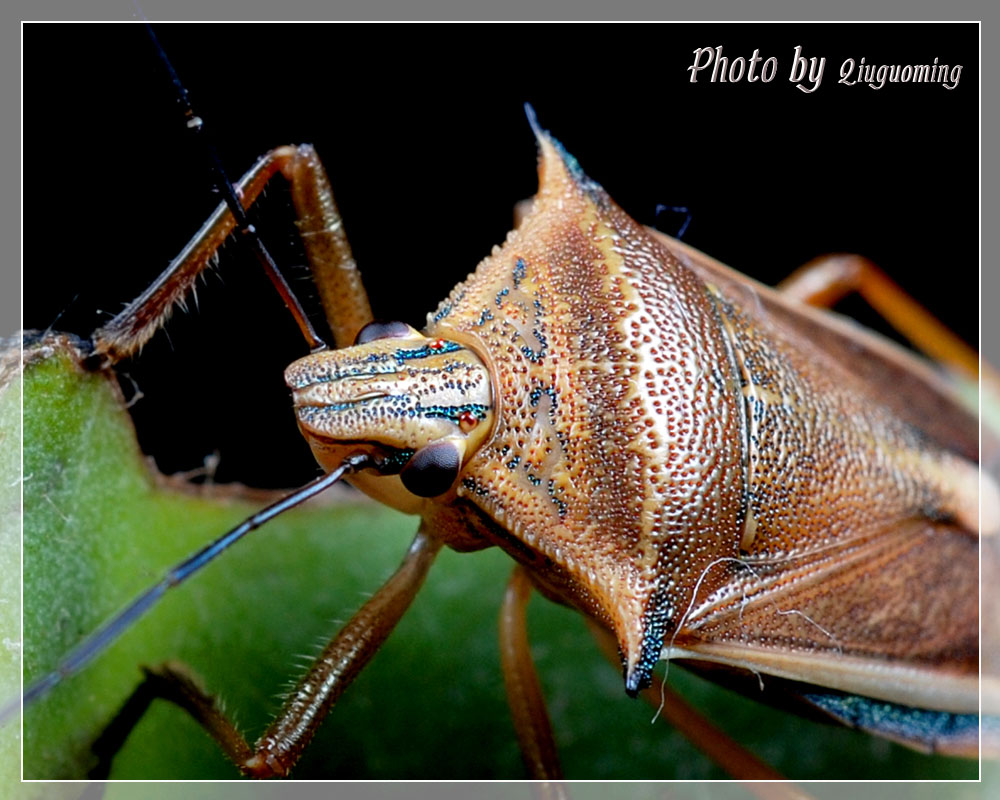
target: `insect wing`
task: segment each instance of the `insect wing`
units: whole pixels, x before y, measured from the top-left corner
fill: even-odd
[[[714,597],[694,606],[678,639],[688,634],[699,640],[687,654],[835,689],[820,708],[837,719],[919,748],[977,754],[975,715],[978,708],[978,626],[979,548],[974,524],[963,526],[924,520],[905,520],[862,537],[843,552],[826,551],[788,561],[784,566],[745,564],[745,568],[767,576],[753,593],[739,577]],[[954,386],[922,359],[842,317],[794,302],[683,243],[654,231],[655,235],[704,280],[753,309],[761,325],[799,342],[817,357],[844,365],[870,389],[873,402],[881,402],[936,443],[974,461],[979,453],[978,419],[965,408]],[[984,648],[983,711],[995,715],[1000,694],[989,648]],[[875,713],[863,704],[877,702],[849,694],[849,700],[865,711],[849,710],[836,689],[900,704],[881,706],[883,716],[894,716],[892,724],[882,728],[865,718]],[[992,477],[985,475],[982,529],[990,533],[997,525]],[[861,633],[869,654],[858,658],[845,652]],[[998,575],[996,558],[983,559],[983,577]],[[994,728],[984,725],[987,746],[997,738]],[[985,555],[995,552],[993,535],[985,538]],[[801,698],[803,687],[792,688]],[[937,717],[930,709],[944,709]]]
[[[877,335],[844,317],[790,300],[774,289],[758,282],[689,245],[655,230],[649,232],[706,282],[718,286],[722,292],[753,311],[758,322],[794,341],[820,358],[832,360],[843,366],[896,414],[945,447],[973,460],[978,459],[979,435],[977,420],[963,405],[954,387],[927,362],[885,338]]]

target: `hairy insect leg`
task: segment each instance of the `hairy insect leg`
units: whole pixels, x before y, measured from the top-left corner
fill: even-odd
[[[286,700],[280,712],[256,744],[254,756],[238,766],[247,774],[260,778],[286,774],[295,763],[331,707],[367,664],[394,628],[413,600],[441,546],[441,541],[429,535],[421,528],[411,545],[400,567],[335,636]]]
[[[264,156],[235,184],[244,208],[249,208],[272,178],[279,173],[289,182],[299,228],[328,319],[338,347],[351,344],[358,331],[372,319],[370,305],[342,226],[327,175],[314,149],[309,145],[279,147]],[[94,332],[95,357],[105,367],[137,353],[165,321],[174,305],[182,301],[198,277],[235,227],[235,220],[224,202],[215,211],[179,254],[147,289],[112,320]]]
[[[870,260],[855,254],[831,254],[813,260],[802,266],[776,287],[786,295],[805,303],[820,307],[830,307],[851,292],[857,292],[881,315],[916,347],[930,357],[951,367],[975,381],[979,375],[979,359],[977,353],[921,306]]]
[[[652,684],[640,693],[645,699],[660,710],[660,714],[696,747],[729,774],[740,780],[762,780],[766,781],[785,780],[783,776],[711,723],[677,693],[667,687],[655,673],[652,677]],[[614,636],[589,619],[588,624],[604,655],[614,666],[620,666],[620,658]],[[808,797],[797,792],[786,794],[772,792],[760,796],[768,798]]]
[[[501,662],[507,696],[517,736],[528,771],[533,778],[559,780],[562,774],[550,721],[539,681],[531,656],[526,627],[526,611],[531,592],[531,582],[525,570],[519,566],[514,569],[505,591],[499,622]]]
[[[554,800],[565,797],[564,788],[548,781],[557,781],[563,778],[551,725],[538,677],[531,657],[526,624],[526,611],[532,588],[527,572],[518,565],[514,570],[506,588],[499,620],[501,662],[507,696],[517,737],[525,763],[532,778],[547,782],[538,786],[537,796]]]
[[[253,756],[253,751],[243,736],[224,714],[215,699],[202,688],[199,681],[186,665],[176,662],[168,662],[155,667],[143,667],[144,681],[139,684],[113,719],[92,746],[92,751],[98,760],[87,776],[94,780],[106,780],[109,776],[113,760],[124,744],[133,729],[145,714],[154,699],[158,698],[171,701],[191,714],[220,746],[227,757],[239,765]]]
[[[314,148],[309,145],[299,145],[295,158],[289,159],[281,169],[290,183],[292,196],[298,218],[297,225],[306,250],[314,280],[318,288],[326,317],[334,337],[336,347],[341,348],[353,344],[358,332],[373,319],[370,303],[346,236],[327,175]]]
[[[111,761],[154,699],[165,699],[178,705],[199,722],[240,770],[251,777],[264,778],[287,775],[335,702],[363,669],[387,638],[413,600],[441,546],[440,541],[421,530],[416,536],[399,568],[334,637],[285,701],[281,710],[255,745],[251,746],[223,712],[214,698],[204,691],[184,667],[176,664],[166,664],[154,669],[144,668],[145,678],[93,746],[99,762],[91,777],[107,776]]]

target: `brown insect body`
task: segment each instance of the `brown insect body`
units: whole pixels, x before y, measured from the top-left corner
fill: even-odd
[[[488,518],[539,554],[531,565],[543,585],[609,624],[620,640],[629,690],[640,687],[665,646],[815,682],[817,669],[837,656],[836,678],[825,685],[914,705],[968,712],[976,708],[977,615],[976,468],[933,446],[891,414],[842,365],[763,331],[760,323],[698,279],[543,141],[544,167],[536,211],[504,247],[451,295],[455,308],[432,332],[454,329],[479,342],[495,370],[501,411],[498,432],[469,464],[460,491]],[[928,671],[901,693],[867,676],[872,662]],[[937,669],[953,670],[965,679],[962,697],[935,698]],[[966,527],[933,521],[958,518]]]
[[[520,563],[542,594],[591,616],[616,636],[630,695],[647,685],[659,659],[683,658],[713,677],[737,671],[824,709],[800,687],[899,704],[904,721],[893,729],[834,716],[919,747],[974,753],[978,688],[978,533],[997,529],[997,490],[987,482],[980,526],[976,426],[919,362],[884,342],[793,304],[687,247],[639,226],[546,134],[536,129],[541,153],[539,192],[521,224],[430,316],[424,334],[402,323],[371,323],[367,308],[344,318],[340,292],[365,298],[331,198],[325,189],[296,199],[300,228],[312,248],[328,246],[341,256],[311,258],[338,345],[295,361],[285,372],[300,427],[321,466],[339,475],[348,461],[364,468],[350,479],[364,491],[423,520],[404,565],[329,644],[254,748],[226,723],[216,738],[239,768],[258,777],[288,774],[328,710],[403,614],[442,543],[460,551],[499,546]],[[173,292],[156,304],[141,298],[94,336],[98,353],[126,355],[149,337],[228,231],[224,208],[196,238],[200,256],[175,262],[152,288]],[[307,146],[272,150],[243,180],[282,171],[295,187],[308,186],[300,172],[325,180],[314,150]],[[92,635],[28,693],[37,697],[126,628],[123,621],[144,608],[145,594],[109,623],[114,635]],[[186,693],[192,714],[207,713],[213,701],[168,667],[151,676]],[[907,709],[938,711],[944,734],[906,718]],[[185,578],[203,563],[198,553],[175,569]],[[553,755],[542,759],[541,775],[558,773]],[[525,715],[533,724],[545,715],[536,703]],[[551,736],[524,749],[549,750]]]
[[[453,489],[431,500],[376,490],[374,485],[397,479],[365,476],[356,482],[389,502],[424,516],[426,530],[461,551],[497,544],[528,568],[539,590],[598,619],[617,636],[630,694],[645,685],[661,656],[703,660],[923,708],[969,713],[976,711],[978,683],[977,535],[978,501],[975,424],[959,413],[915,427],[922,414],[949,403],[908,359],[865,335],[849,341],[837,328],[790,309],[789,305],[682,245],[678,248],[632,221],[548,135],[538,132],[541,151],[540,188],[530,215],[429,317],[426,335],[469,348],[493,379],[492,433],[462,452],[463,469]],[[911,395],[886,403],[882,383],[854,370],[837,347],[866,356],[869,372],[908,377]],[[794,336],[812,325],[825,341],[814,345]],[[318,357],[338,361],[343,351]]]

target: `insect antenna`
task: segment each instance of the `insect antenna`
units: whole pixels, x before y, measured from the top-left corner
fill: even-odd
[[[348,457],[333,471],[318,478],[256,513],[166,572],[162,579],[133,600],[130,604],[81,642],[52,670],[26,688],[21,698],[11,700],[0,709],[0,725],[17,711],[21,703],[26,706],[38,699],[67,678],[75,674],[112,643],[155,604],[168,590],[179,585],[213,560],[230,546],[249,533],[275,517],[320,493],[345,476],[371,465],[370,456],[357,454]]]
[[[654,227],[670,235],[676,239],[682,240],[694,216],[687,206],[673,206],[662,204],[657,204],[654,213]],[[677,226],[673,232],[666,230],[664,226],[668,224],[672,227]],[[670,221],[665,220],[669,215]]]
[[[318,352],[327,349],[327,345],[316,333],[303,308],[265,246],[255,227],[250,221],[241,201],[228,178],[213,142],[206,131],[204,120],[194,112],[188,91],[181,81],[173,65],[155,34],[151,25],[147,22],[145,28],[161,62],[166,70],[175,89],[188,130],[201,141],[203,151],[208,159],[216,187],[234,218],[241,242],[252,251],[294,318],[311,351]]]

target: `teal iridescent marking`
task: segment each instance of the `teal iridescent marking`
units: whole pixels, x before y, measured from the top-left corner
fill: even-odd
[[[526,276],[526,264],[522,258],[518,258],[514,269],[512,273],[513,285],[517,289],[520,283]]]
[[[537,363],[543,359],[547,352],[548,346],[547,339],[543,333],[536,327],[532,332],[541,347],[536,351],[527,345],[522,345],[521,351],[530,362]]]
[[[408,448],[404,449],[394,449],[378,463],[379,471],[384,475],[398,474],[415,453],[415,449]]]
[[[553,503],[556,505],[559,516],[564,517],[568,510],[568,504],[556,495],[555,481],[551,478],[548,482],[547,487],[548,494]]]
[[[432,348],[429,344],[420,348],[414,349],[397,349],[393,355],[397,362],[401,364],[406,361],[424,358],[435,355],[439,355],[458,351],[464,349],[461,345],[451,341],[441,340],[441,346]]]
[[[448,302],[446,301],[435,315],[433,319],[434,322],[439,322],[451,313],[455,305],[463,299],[465,295],[464,289],[455,300],[455,303]]]
[[[317,405],[306,405],[300,406],[296,409],[303,418],[310,419],[320,412],[331,412],[346,411],[378,401],[387,402],[396,406],[395,412],[404,414],[410,417],[433,418],[446,419],[457,423],[462,414],[469,412],[475,415],[479,421],[485,420],[490,407],[484,404],[469,403],[452,406],[440,405],[424,406],[418,403],[412,406],[404,408],[397,407],[403,402],[405,396],[384,395],[355,401]]]
[[[398,373],[399,362],[393,354],[375,354],[366,359],[370,362],[384,362],[378,366],[354,367],[322,375],[309,375],[295,382],[292,388],[300,389],[308,386],[334,382],[342,379],[356,377],[380,375],[393,375]],[[422,368],[410,367],[418,373],[437,374],[442,371],[450,373],[463,366],[460,362],[451,361],[442,366],[426,367]],[[462,348],[457,346],[453,348],[443,348],[433,352],[451,352]]]
[[[419,404],[413,408],[413,414],[427,418],[442,418],[457,422],[460,416],[466,412],[471,412],[481,421],[486,418],[489,407],[482,404],[468,403],[454,406],[423,406]]]
[[[606,207],[607,197],[603,187],[586,174],[575,157],[567,151],[560,141],[549,135],[550,139],[563,161],[568,171],[575,182],[590,198],[597,205],[602,208]]]
[[[827,693],[805,693],[805,698],[847,724],[886,735],[924,742],[930,744],[938,741],[961,738],[978,732],[980,720],[978,714],[961,714],[916,708],[860,696],[831,692]],[[983,727],[994,727],[998,724],[997,717],[983,716]]]

